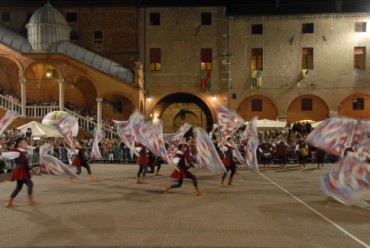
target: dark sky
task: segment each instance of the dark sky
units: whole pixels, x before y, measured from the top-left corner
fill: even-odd
[[[362,12],[370,12],[370,0],[344,0],[340,1],[336,0],[85,0],[81,1],[71,0],[50,0],[50,2],[54,7],[79,6],[111,6],[128,5],[141,7],[150,6],[174,7],[177,6],[227,6],[228,14],[233,15],[269,15],[294,14],[317,13],[334,13],[347,12],[351,13]],[[31,6],[41,6],[47,2],[46,0],[0,0],[0,5],[15,5],[22,6],[26,5]],[[341,1],[341,5],[337,4]]]

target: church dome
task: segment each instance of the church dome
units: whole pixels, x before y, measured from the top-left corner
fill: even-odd
[[[49,3],[47,3],[42,7],[35,11],[33,15],[31,17],[28,24],[55,24],[59,25],[68,26],[68,25],[63,15],[57,10]]]
[[[70,41],[70,28],[68,25],[66,20],[62,14],[49,3],[46,3],[45,5],[34,12],[29,21],[26,27],[28,31],[28,39],[34,51],[39,52],[43,52],[47,51],[50,46],[54,43],[60,41]]]

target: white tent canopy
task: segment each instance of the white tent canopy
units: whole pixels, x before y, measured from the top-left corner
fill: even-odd
[[[31,128],[32,132],[32,137],[62,137],[62,136],[55,127],[47,126],[36,121],[32,121],[30,122],[15,129],[17,129],[21,131],[22,133],[26,133],[28,128]]]
[[[280,129],[285,127],[286,126],[286,122],[272,120],[264,119],[260,119],[262,120],[257,120],[257,128],[269,128],[273,129],[274,128],[278,128]]]

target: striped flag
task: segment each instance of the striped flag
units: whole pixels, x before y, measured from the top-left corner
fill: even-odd
[[[362,161],[356,158],[355,154],[349,153],[344,158],[340,160],[338,164],[334,165],[328,173],[324,174],[321,178],[321,187],[325,194],[344,204],[349,205],[355,205],[361,207],[370,207],[370,205],[362,198],[364,193],[366,193],[370,188],[370,165],[366,161]]]
[[[258,118],[259,117],[255,116],[247,123],[244,133],[243,134],[241,138],[240,136],[240,143],[241,143],[245,140],[249,138],[257,137],[258,133],[257,132],[257,122]]]
[[[191,127],[191,125],[187,123],[184,123],[179,129],[176,133],[167,134],[163,134],[163,137],[165,141],[169,144],[169,146],[167,150],[167,154],[171,162],[176,154],[177,148],[184,136],[190,129]]]
[[[56,122],[52,122],[52,125],[56,127],[56,128],[63,137],[66,142],[69,146],[71,148],[73,148],[74,147],[73,142],[73,138],[72,129],[76,123],[77,121],[77,120],[74,116],[70,115]]]
[[[133,135],[134,135],[137,142],[141,143],[156,155],[160,157],[170,164],[171,164],[167,154],[163,137],[163,126],[162,121],[158,121],[152,124],[140,123],[138,123],[134,124],[132,128]]]
[[[74,173],[70,168],[54,156],[50,155],[53,151],[53,145],[49,143],[46,143],[40,147],[40,153],[39,164],[40,172],[44,174],[54,175],[59,176],[79,178],[79,176]]]
[[[243,118],[238,115],[238,114],[234,112],[229,110],[221,105],[217,104],[216,107],[216,111],[219,127],[220,138],[223,139],[231,135],[237,131],[240,126],[244,124],[244,122]]]
[[[138,154],[135,150],[135,136],[131,130],[133,126],[140,123],[144,123],[145,119],[146,118],[137,111],[135,111],[129,118],[127,121],[119,121],[113,120],[114,124],[116,125],[118,134],[120,137],[122,142],[134,153],[138,156]]]
[[[4,116],[0,121],[0,135],[3,134],[3,133],[5,130],[18,116],[17,112],[13,111],[7,111]]]
[[[197,151],[196,156],[197,161],[199,168],[207,169],[208,170],[215,173],[222,173],[226,171],[226,170],[212,141],[209,136],[203,129],[199,128],[194,128],[194,132],[196,139],[195,143]]]
[[[102,140],[103,136],[102,130],[99,126],[94,132],[94,140],[90,157],[91,157],[91,160],[102,160],[102,156],[100,152],[99,146],[98,145],[101,140]]]

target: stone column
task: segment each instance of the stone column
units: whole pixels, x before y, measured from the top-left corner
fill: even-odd
[[[98,98],[96,99],[97,103],[97,130],[101,128],[102,120],[102,103],[103,99],[102,98]]]
[[[21,115],[22,117],[26,117],[27,116],[26,113],[26,103],[27,99],[26,90],[26,86],[27,82],[25,78],[23,76],[20,80],[21,84]]]
[[[60,111],[63,111],[64,109],[64,80],[65,79],[61,78],[59,80],[58,78],[59,86],[59,107]]]

